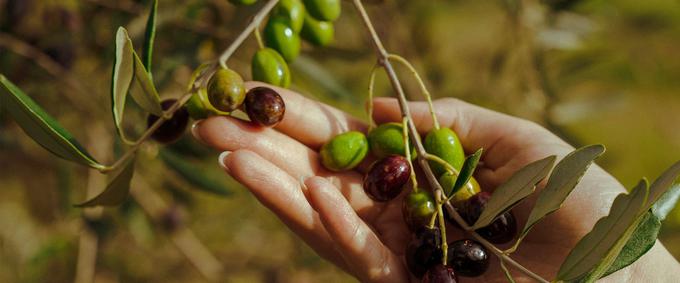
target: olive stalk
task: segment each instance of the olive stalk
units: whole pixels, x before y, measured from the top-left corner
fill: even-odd
[[[425,84],[423,80],[413,65],[409,61],[402,57],[396,54],[389,54],[387,59],[398,61],[396,62],[400,63],[408,69],[414,77],[418,83],[422,93],[425,97],[429,108],[430,114],[433,120],[434,129],[440,129],[440,125],[433,106],[431,95]]]
[[[548,283],[549,281],[534,273],[515,261],[471,229],[471,227],[467,224],[453,207],[448,200],[443,199],[443,190],[436,177],[434,176],[426,158],[427,153],[423,145],[418,132],[413,121],[405,94],[398,77],[389,59],[389,54],[383,45],[365,9],[361,0],[353,0],[353,4],[370,35],[372,43],[378,56],[378,65],[382,66],[385,70],[392,86],[396,93],[403,117],[408,119],[408,127],[411,134],[411,138],[415,146],[417,154],[418,161],[425,174],[429,184],[433,187],[435,198],[439,209],[437,213],[442,213],[441,206],[444,205],[449,213],[459,225],[467,231],[479,242],[484,246],[489,249],[498,257],[508,263],[536,281],[544,283]],[[444,243],[447,240],[443,239]]]
[[[411,169],[410,172],[410,176],[414,192],[418,192],[418,185],[414,167],[413,166],[412,160],[408,135],[407,125],[408,121],[406,117],[404,117],[402,121],[402,134],[404,145],[405,156],[409,165]]]
[[[136,152],[152,135],[162,124],[173,116],[175,112],[181,108],[191,97],[199,89],[206,84],[209,79],[219,66],[226,68],[226,62],[233,54],[238,47],[240,47],[245,40],[260,24],[265,17],[280,0],[270,0],[255,14],[249,24],[227,48],[223,51],[218,59],[202,73],[198,76],[190,91],[186,93],[174,104],[166,111],[164,111],[163,115],[145,131],[139,139],[133,143],[129,149],[117,160],[111,166],[101,166],[94,168],[103,173],[114,171],[127,162]]]

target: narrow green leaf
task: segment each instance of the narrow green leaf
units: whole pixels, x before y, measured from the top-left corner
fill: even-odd
[[[4,76],[0,74],[0,104],[24,131],[28,135],[35,141],[47,150],[61,158],[85,165],[98,169],[103,167],[87,152],[69,132],[62,127],[59,123],[28,96]]]
[[[448,196],[449,197],[453,195],[466,185],[472,176],[480,159],[484,149],[480,149],[470,156],[466,158],[458,176],[451,192]]]
[[[657,202],[652,206],[651,210],[654,215],[661,221],[665,220],[666,216],[673,210],[677,203],[680,196],[680,182],[679,184],[675,184],[659,198]]]
[[[144,110],[157,116],[163,116],[163,111],[160,102],[159,95],[150,76],[146,71],[140,59],[137,54],[133,52],[134,62],[134,72],[136,80],[141,88],[142,92],[133,91],[131,94],[136,103]]]
[[[643,218],[636,228],[632,235],[612,264],[602,277],[606,276],[630,265],[652,248],[656,241],[661,225],[661,220],[654,215],[651,211],[646,212],[643,217]]]
[[[119,27],[117,31],[115,44],[116,45],[115,57],[112,74],[111,97],[111,105],[115,125],[119,135],[124,142],[131,143],[126,137],[122,125],[125,102],[134,74],[134,51],[130,40],[126,30],[122,27]]]
[[[546,186],[541,192],[531,212],[519,238],[522,239],[529,231],[532,227],[542,219],[560,208],[567,197],[571,193],[594,160],[598,157],[605,151],[605,147],[601,145],[590,145],[576,150],[564,157],[555,167],[549,178]]]
[[[629,194],[622,193],[616,197],[608,215],[597,221],[592,230],[581,239],[572,250],[560,267],[556,281],[576,281],[593,282],[606,272],[636,228],[637,224],[641,221],[645,203],[649,193],[647,180],[643,179]]]
[[[183,157],[169,150],[162,150],[160,153],[160,157],[168,167],[174,171],[190,184],[201,190],[223,196],[231,194],[231,193],[220,180],[214,177],[203,170],[197,170],[196,166],[190,162],[186,161]]]
[[[142,58],[145,68],[149,75],[151,75],[151,68],[153,48],[155,36],[156,28],[156,19],[158,4],[158,0],[153,0],[151,8],[149,14],[146,26],[144,42],[142,54]]]
[[[520,169],[503,184],[496,188],[488,202],[486,207],[472,228],[477,229],[488,225],[500,214],[506,211],[531,194],[535,189],[536,184],[546,177],[552,168],[557,156],[549,156],[549,157],[536,161]]]
[[[75,205],[77,207],[89,207],[101,205],[102,206],[114,206],[123,203],[129,194],[130,186],[130,182],[133,176],[134,172],[135,158],[133,157],[123,166],[109,174],[108,183],[105,189],[98,195],[82,203]]]
[[[664,172],[651,184],[650,189],[649,197],[646,203],[647,209],[651,208],[671,187],[680,174],[680,161],[675,163]]]

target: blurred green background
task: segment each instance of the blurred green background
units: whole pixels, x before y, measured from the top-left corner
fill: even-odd
[[[599,163],[629,188],[643,175],[653,179],[680,156],[680,1],[671,0],[595,0],[369,1],[369,11],[388,49],[412,61],[436,97],[452,96],[510,114],[537,121],[575,145],[602,143],[609,149]],[[57,159],[31,141],[9,117],[0,113],[0,282],[78,282],[92,273],[98,282],[200,282],[221,269],[228,274],[228,282],[352,282],[351,278],[319,258],[246,191],[216,168],[216,153],[196,143],[188,136],[166,149],[152,143],[143,146],[131,196],[121,207],[83,210],[71,206],[103,188],[102,175]],[[120,151],[110,113],[109,92],[115,30],[121,25],[128,29],[136,47],[141,47],[149,0],[0,0],[0,73],[5,74],[69,129],[99,160],[111,162]],[[236,7],[225,0],[162,0],[160,6],[153,65],[154,79],[163,97],[180,97],[193,69],[201,63],[213,59],[237,35],[260,6]],[[350,5],[344,2],[342,18],[336,23],[336,41],[331,47],[320,49],[305,45],[303,55],[292,65],[294,89],[366,119],[363,109],[369,73],[376,59],[356,14]],[[680,257],[680,209],[676,209],[665,223],[660,238],[676,257]],[[257,46],[252,37],[232,58],[229,65],[249,79],[249,60]],[[131,106],[126,113],[126,130],[140,134],[145,128],[145,115]],[[411,99],[421,100],[416,83],[402,71],[403,82]],[[392,95],[391,87],[381,73],[376,90],[379,95]]]

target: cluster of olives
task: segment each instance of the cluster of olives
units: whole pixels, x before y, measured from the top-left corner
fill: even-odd
[[[316,46],[326,46],[331,43],[334,37],[334,29],[333,22],[339,17],[341,9],[340,0],[281,0],[273,9],[264,28],[264,43],[266,47],[262,48],[256,52],[251,61],[252,79],[283,87],[289,87],[291,80],[291,76],[287,63],[294,61],[301,51],[301,38]],[[254,4],[257,0],[231,0],[232,4],[249,5]]]
[[[193,94],[189,101],[179,109],[157,129],[152,134],[152,138],[162,143],[170,143],[179,139],[184,132],[188,123],[189,117],[196,119],[203,119],[213,115],[226,115],[244,105],[245,111],[252,122],[264,127],[273,127],[282,120],[285,112],[285,104],[282,98],[275,90],[265,87],[259,87],[253,88],[246,92],[243,80],[238,73],[229,69],[219,69],[211,77],[206,88],[202,88]],[[176,103],[177,99],[168,99],[161,102],[162,109],[166,110]],[[190,88],[197,76],[207,68],[203,66],[197,69],[191,80]],[[147,121],[149,128],[157,121],[159,117],[151,114]]]
[[[321,148],[321,162],[328,169],[334,171],[350,170],[358,166],[370,152],[377,160],[371,164],[364,178],[363,189],[370,198],[379,202],[387,202],[408,191],[402,201],[402,213],[406,225],[413,234],[405,252],[406,262],[411,273],[425,282],[455,282],[458,275],[470,277],[481,276],[489,266],[489,252],[482,244],[470,239],[463,239],[448,244],[446,265],[442,265],[442,240],[440,228],[430,226],[438,210],[437,205],[431,193],[423,188],[415,188],[408,190],[410,177],[414,169],[411,162],[404,156],[416,157],[416,151],[412,145],[407,150],[402,123],[386,123],[371,129],[367,135],[357,131],[345,132],[334,137]],[[453,206],[468,224],[472,225],[479,217],[490,197],[489,192],[482,192],[478,183],[473,177],[461,188],[453,192],[458,175],[450,167],[460,171],[465,161],[465,154],[456,133],[447,127],[431,130],[425,137],[423,145],[428,153],[435,155],[451,166],[445,166],[439,162],[430,161],[431,170],[437,175],[446,195],[451,197]],[[489,241],[496,244],[507,243],[515,237],[517,230],[514,216],[508,211],[496,218],[491,224],[475,231]],[[444,217],[456,227],[460,226],[445,213]]]

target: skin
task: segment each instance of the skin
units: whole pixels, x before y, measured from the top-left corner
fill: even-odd
[[[203,143],[225,152],[220,156],[219,164],[232,176],[247,187],[260,202],[268,208],[320,255],[363,282],[418,282],[407,271],[402,257],[410,236],[401,214],[401,197],[386,203],[373,202],[364,192],[361,186],[365,166],[360,166],[354,171],[334,173],[320,165],[317,151],[323,143],[338,133],[353,130],[365,131],[366,125],[336,109],[287,90],[268,86],[278,90],[287,105],[286,117],[274,128],[259,128],[232,117],[214,117],[198,122],[191,131]],[[491,191],[524,165],[552,154],[562,158],[574,148],[535,123],[489,110],[454,99],[448,98],[435,101],[435,112],[442,127],[450,127],[458,134],[466,152],[473,152],[479,148],[486,149],[475,176],[484,190]],[[562,262],[579,239],[589,231],[598,219],[606,215],[616,195],[626,191],[621,184],[599,166],[593,165],[561,209],[537,224],[525,239],[513,258],[528,268],[549,280],[554,278]],[[680,273],[680,265],[658,241],[653,248],[634,264],[605,278],[599,282],[673,282]],[[401,121],[397,100],[390,98],[377,98],[374,102],[374,119],[379,123]],[[433,127],[426,102],[411,102],[410,106],[415,125],[423,135]],[[461,282],[507,282],[497,260],[493,258],[488,272],[477,278],[460,278]],[[537,194],[512,210],[522,228]],[[449,242],[464,238],[464,233],[451,227],[448,231]],[[534,282],[529,277],[511,268],[517,282]],[[247,83],[247,88],[263,85],[259,83]]]

